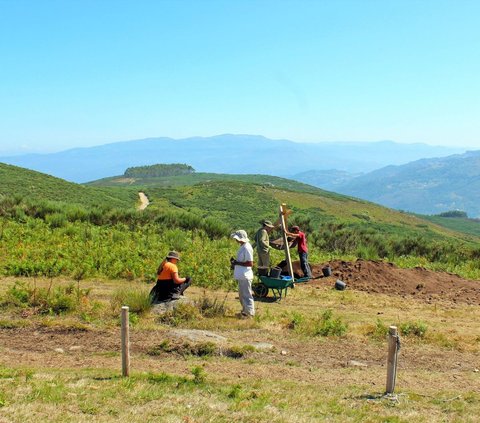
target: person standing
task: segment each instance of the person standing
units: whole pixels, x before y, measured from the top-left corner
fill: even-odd
[[[191,284],[191,277],[185,277],[183,278],[179,277],[177,264],[180,259],[179,253],[175,251],[170,251],[157,270],[157,283],[152,289],[150,293],[151,302],[154,304],[179,298],[183,293]]]
[[[290,247],[297,246],[297,249],[299,256],[301,268],[304,275],[304,277],[312,278],[311,269],[308,262],[308,250],[305,233],[300,230],[299,226],[292,226],[292,232],[286,232],[286,236],[294,238],[294,240]]]
[[[259,267],[270,268],[270,246],[269,233],[273,230],[274,226],[270,220],[264,220],[260,222],[262,226],[256,233],[254,237],[254,242],[252,243],[252,247],[257,249],[258,261],[257,266]]]
[[[254,303],[252,289],[253,273],[252,269],[253,263],[253,249],[249,241],[246,231],[242,230],[238,230],[230,235],[240,246],[237,252],[236,258],[231,258],[231,263],[234,268],[234,278],[238,281],[239,297],[242,308],[242,310],[239,316],[244,318],[253,317],[255,314]]]

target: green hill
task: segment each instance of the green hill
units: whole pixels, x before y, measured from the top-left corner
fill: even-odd
[[[379,233],[401,234],[414,236],[419,235],[432,239],[457,238],[472,242],[471,233],[458,233],[440,220],[433,222],[422,217],[389,209],[370,202],[327,191],[299,182],[283,178],[265,175],[232,175],[208,173],[190,173],[190,174],[155,177],[128,177],[124,175],[91,182],[88,186],[105,187],[127,187],[145,191],[151,202],[151,207],[169,208],[173,207],[205,217],[214,217],[229,225],[233,229],[241,226],[251,231],[258,226],[258,220],[265,217],[274,220],[278,217],[278,205],[285,202],[294,212],[291,221],[305,226],[312,231],[328,224],[333,225],[360,227]]]
[[[104,206],[124,208],[134,207],[138,198],[138,194],[136,190],[104,188],[100,187],[90,187],[74,183],[68,182],[62,179],[38,172],[2,163],[0,163],[0,196],[8,196],[37,201],[54,201],[75,204],[80,204],[84,206]]]
[[[260,175],[190,174],[149,178],[109,178],[81,186],[42,174],[1,164],[2,188],[0,192],[0,272],[7,275],[62,274],[129,278],[148,277],[158,264],[159,257],[171,248],[181,251],[185,258],[184,265],[188,272],[203,276],[202,283],[217,287],[231,281],[225,259],[235,253],[235,245],[227,238],[231,230],[243,228],[252,236],[262,218],[277,219],[280,204],[285,203],[292,212],[288,219],[288,225],[298,224],[307,234],[311,261],[316,264],[334,258],[386,259],[402,266],[423,266],[457,272],[470,277],[480,276],[478,237],[453,230],[417,216],[388,209],[369,202],[329,192],[287,179]],[[144,191],[151,202],[145,211],[134,210],[139,191]],[[281,259],[284,252],[274,251],[274,260]]]

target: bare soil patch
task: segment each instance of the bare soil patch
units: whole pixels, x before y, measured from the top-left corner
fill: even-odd
[[[398,268],[395,264],[387,262],[362,260],[360,259],[354,262],[336,260],[319,265],[311,265],[312,273],[315,279],[307,283],[312,285],[319,284],[323,285],[328,284],[334,285],[336,280],[340,279],[347,284],[347,288],[372,293],[378,293],[407,298],[415,298],[427,302],[445,301],[462,304],[480,305],[480,281],[468,280],[452,273],[431,271],[421,267],[410,269]],[[323,277],[322,268],[328,265],[332,268],[332,275],[328,277]],[[297,260],[293,263],[294,273],[302,275],[300,264]]]

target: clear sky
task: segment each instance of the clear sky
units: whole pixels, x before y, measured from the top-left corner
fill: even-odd
[[[387,140],[480,148],[480,0],[294,0],[171,0],[0,0],[0,154],[21,148],[25,151],[55,151],[68,148],[159,136],[178,138],[232,133],[255,134],[298,141],[370,141]]]

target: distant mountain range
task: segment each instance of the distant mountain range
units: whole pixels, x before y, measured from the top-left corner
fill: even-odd
[[[198,137],[182,139],[158,138],[112,143],[94,147],[72,149],[56,153],[42,154],[32,154],[0,158],[0,162],[11,164],[38,171],[74,182],[86,182],[122,174],[129,167],[166,163],[187,163],[200,172],[251,174],[263,174],[286,177],[308,171],[335,169],[338,173],[340,180],[347,178],[350,173],[356,174],[368,172],[389,165],[399,165],[423,158],[445,156],[466,151],[461,148],[435,147],[424,144],[403,144],[387,141],[358,143],[354,142],[299,143],[287,140],[272,140],[261,136],[225,134],[206,138]]]
[[[332,172],[331,178],[322,177],[323,172],[309,173],[301,175],[296,175],[295,179],[326,189],[371,201],[391,208],[424,214],[437,214],[451,210],[463,210],[471,217],[480,218],[480,151],[470,151],[463,154],[439,158],[421,159],[401,166],[388,166],[363,175],[357,176]]]

